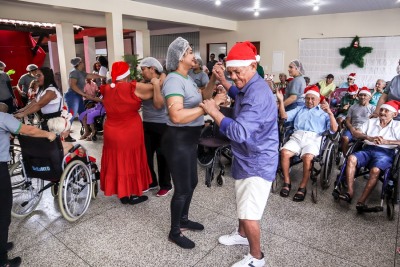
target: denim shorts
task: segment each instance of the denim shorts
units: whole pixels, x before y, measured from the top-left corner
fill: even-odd
[[[376,146],[368,145],[359,151],[352,154],[357,158],[357,168],[366,167],[370,168],[376,167],[383,171],[391,167],[393,163],[393,159],[395,155],[395,150],[393,149],[384,148]]]

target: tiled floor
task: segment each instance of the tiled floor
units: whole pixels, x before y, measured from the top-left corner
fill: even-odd
[[[218,244],[219,235],[231,232],[237,224],[232,180],[228,170],[224,186],[218,188],[214,182],[211,188],[204,186],[204,170],[199,167],[199,182],[192,203],[190,213],[191,218],[204,224],[206,229],[201,232],[185,232],[197,244],[193,250],[183,250],[167,240],[170,219],[169,206],[171,195],[164,198],[156,197],[154,191],[148,192],[149,200],[139,205],[122,205],[116,197],[105,197],[100,193],[97,199],[92,201],[86,214],[76,223],[68,223],[59,212],[58,205],[47,189],[35,213],[24,219],[13,219],[10,230],[10,239],[16,246],[10,256],[20,255],[23,259],[23,266],[192,266],[200,267],[219,266],[229,266],[240,259],[248,252],[248,248],[243,246],[228,247]],[[330,188],[326,191],[320,191],[318,204],[313,204],[309,193],[304,203],[294,203],[291,198],[283,199],[277,194],[271,194],[262,221],[262,246],[269,266],[376,266],[383,267],[400,266],[400,256],[395,251],[400,244],[398,207],[394,221],[388,221],[384,213],[377,213],[361,215],[356,213],[354,204],[350,205],[333,201]],[[102,137],[96,142],[82,142],[97,159],[101,159]],[[293,172],[293,188],[299,183],[301,172],[295,167]],[[75,121],[73,137],[79,137],[79,127]],[[365,182],[362,178],[357,183],[357,189],[362,189]],[[377,203],[378,194],[374,194],[370,200]],[[291,196],[295,193],[292,189]]]

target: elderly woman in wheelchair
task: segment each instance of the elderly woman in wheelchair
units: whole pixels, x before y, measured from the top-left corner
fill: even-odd
[[[290,111],[285,112],[282,93],[277,90],[277,97],[279,104],[279,113],[280,117],[288,122],[294,122],[294,132],[287,143],[281,148],[281,167],[284,179],[284,183],[279,195],[283,197],[288,197],[291,189],[291,182],[289,174],[290,164],[290,159],[296,155],[300,155],[303,162],[303,177],[297,192],[293,197],[293,201],[300,202],[304,200],[307,192],[306,188],[310,175],[313,170],[313,166],[314,158],[319,156],[322,141],[322,134],[328,130],[332,134],[336,132],[338,128],[335,118],[327,103],[324,98],[320,96],[319,89],[316,85],[305,88],[305,106],[298,107]]]
[[[98,191],[98,181],[99,175],[94,158],[88,156],[86,150],[78,144],[74,146],[70,143],[61,141],[69,135],[70,123],[69,118],[59,117],[49,119],[48,123],[49,131],[57,134],[57,138],[53,142],[49,142],[45,139],[22,136],[19,137],[22,152],[20,157],[20,161],[13,165],[10,170],[13,194],[12,216],[17,217],[24,217],[33,212],[39,203],[44,190],[51,188],[52,195],[58,198],[59,207],[62,214],[68,221],[75,221],[81,217],[86,211],[90,203],[91,198],[95,198]],[[19,172],[14,171],[18,168],[22,170]],[[50,181],[45,186],[44,181]]]
[[[397,178],[392,175],[393,168],[399,168],[399,162],[393,162],[397,160],[396,151],[400,145],[400,122],[392,120],[397,116],[400,105],[400,101],[389,101],[381,106],[379,112],[379,118],[372,118],[366,121],[360,128],[353,131],[353,136],[357,139],[364,140],[364,144],[359,152],[354,146],[349,151],[347,159],[341,169],[341,173],[339,174],[333,194],[334,198],[344,200],[350,204],[354,195],[354,179],[356,175],[360,175],[360,168],[364,167],[369,169],[369,179],[360,198],[357,201],[356,208],[358,212],[382,211],[384,207],[378,207],[370,208],[365,204],[367,199],[376,185],[379,178],[383,177],[383,188],[381,196],[383,201],[384,194],[388,191],[386,187],[389,184],[393,185],[393,182],[397,182]],[[340,191],[343,185],[344,175],[346,178],[347,188],[347,192],[343,193]]]

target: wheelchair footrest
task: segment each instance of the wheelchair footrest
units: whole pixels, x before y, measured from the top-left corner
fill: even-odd
[[[365,207],[362,209],[358,211],[360,212],[364,212],[368,213],[373,212],[381,212],[385,209],[381,206],[375,206],[373,207]]]

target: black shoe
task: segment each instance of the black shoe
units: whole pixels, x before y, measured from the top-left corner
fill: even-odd
[[[129,199],[129,204],[133,205],[141,203],[149,199],[148,198],[147,196],[131,196]]]
[[[201,224],[197,222],[194,222],[189,220],[185,222],[182,222],[181,220],[180,227],[181,231],[189,230],[200,231],[204,230],[204,226]]]
[[[12,259],[8,259],[7,261],[3,262],[0,263],[0,267],[16,267],[20,266],[20,265],[22,261],[21,257],[16,257]]]
[[[172,235],[170,232],[169,237],[169,241],[170,241],[176,244],[180,247],[186,249],[191,249],[195,247],[195,243],[188,238],[186,237],[181,233],[178,236]]]
[[[6,246],[6,248],[7,252],[11,251],[14,247],[14,246],[13,242],[8,242]]]
[[[76,140],[69,135],[67,135],[69,136],[65,138],[64,141],[67,142],[75,142]]]
[[[129,197],[123,197],[121,198],[120,199],[121,203],[124,204],[128,204],[130,199]]]

